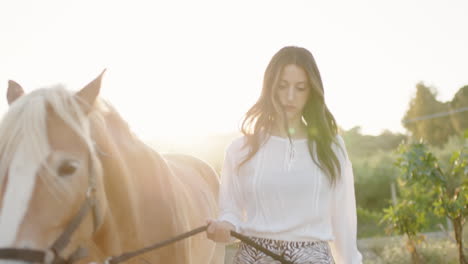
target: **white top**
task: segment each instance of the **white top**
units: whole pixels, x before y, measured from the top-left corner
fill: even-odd
[[[297,139],[291,144],[289,139],[275,136],[270,136],[266,142],[250,160],[238,169],[238,164],[243,161],[248,153],[248,148],[243,148],[245,140],[244,136],[234,140],[226,150],[224,163],[221,175],[221,187],[219,199],[220,215],[218,219],[232,223],[238,231],[248,236],[290,241],[314,241],[319,240],[328,241],[336,264],[349,264],[362,263],[362,257],[357,248],[356,241],[357,224],[353,174],[351,162],[348,158],[343,139],[337,135],[337,140],[340,144],[343,151],[335,144],[331,145],[341,165],[341,177],[334,188],[329,184],[327,176],[319,169],[310,156],[306,139]]]

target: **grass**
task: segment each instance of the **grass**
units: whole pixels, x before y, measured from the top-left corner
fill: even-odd
[[[363,264],[391,264],[395,263],[402,264],[411,264],[411,255],[406,249],[405,245],[406,239],[402,237],[388,237],[384,238],[374,239],[374,243],[371,238],[364,247],[359,247],[364,256]],[[417,249],[420,254],[422,259],[422,263],[429,264],[438,264],[442,263],[447,264],[455,264],[459,263],[457,246],[453,238],[448,238],[446,234],[440,233],[432,233],[425,236],[426,238],[418,247]],[[468,231],[465,227],[464,234],[465,250],[468,241]],[[468,255],[468,250],[465,251],[465,255]]]

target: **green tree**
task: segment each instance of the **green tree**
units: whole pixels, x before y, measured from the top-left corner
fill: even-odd
[[[407,239],[406,246],[407,251],[411,254],[412,263],[416,264],[423,263],[420,255],[417,249],[417,245],[424,241],[425,237],[419,233],[428,226],[428,213],[427,206],[430,202],[434,194],[431,192],[427,192],[423,185],[416,183],[411,184],[406,180],[402,178],[398,178],[398,183],[400,194],[397,204],[389,206],[383,210],[383,217],[380,222],[380,224],[386,223],[386,233],[395,233],[401,235],[406,235]]]
[[[403,126],[411,132],[413,138],[418,140],[422,139],[431,144],[440,146],[446,142],[449,136],[456,133],[449,116],[443,116],[424,119],[421,117],[429,117],[436,114],[450,111],[450,104],[439,102],[436,98],[437,94],[435,89],[428,87],[421,83],[416,84],[416,96],[410,101],[409,108],[404,117]]]
[[[450,109],[453,111],[459,111],[450,116],[450,120],[452,125],[457,133],[461,133],[463,131],[468,129],[468,85],[463,87],[457,92],[452,100],[449,105]]]
[[[450,166],[446,169],[442,168],[438,160],[428,149],[426,145],[422,143],[418,143],[407,145],[402,145],[400,149],[401,156],[396,163],[401,168],[402,174],[402,179],[409,183],[409,186],[424,186],[425,190],[428,194],[434,195],[432,202],[433,212],[437,215],[449,218],[453,222],[455,236],[459,252],[459,259],[461,264],[468,264],[464,254],[463,239],[463,226],[468,216],[468,147],[467,143],[468,135],[466,135],[465,142],[459,151],[455,151],[449,161]],[[427,204],[426,199],[420,204]]]

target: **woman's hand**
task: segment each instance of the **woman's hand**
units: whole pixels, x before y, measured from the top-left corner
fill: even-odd
[[[230,232],[231,230],[235,230],[235,226],[230,223],[226,221],[219,221],[210,219],[206,221],[208,225],[207,230],[207,237],[212,240],[216,242],[222,243],[226,243],[230,242],[231,238]]]

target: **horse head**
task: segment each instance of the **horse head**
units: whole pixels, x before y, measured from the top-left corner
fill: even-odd
[[[38,89],[26,95],[20,85],[13,81],[9,82],[7,99],[10,106],[0,125],[0,248],[29,249],[49,254],[56,254],[65,259],[78,252],[78,248],[93,236],[102,223],[106,208],[102,176],[102,167],[98,157],[96,145],[92,135],[90,116],[97,99],[101,84],[102,74],[78,92],[71,92],[60,86]],[[25,252],[15,253],[27,256]]]
[[[39,89],[27,94],[17,82],[10,81],[7,96],[10,107],[0,123],[0,264],[14,259],[29,263],[42,263],[63,264],[76,259],[82,252],[81,247],[89,249],[91,254],[84,261],[104,261],[108,257],[144,247],[205,224],[206,219],[216,217],[216,200],[219,182],[215,171],[207,164],[195,158],[176,155],[161,155],[135,136],[127,124],[110,104],[98,98],[102,74],[76,93],[59,86]],[[224,250],[200,235],[145,254],[133,262],[212,264],[224,263]]]

